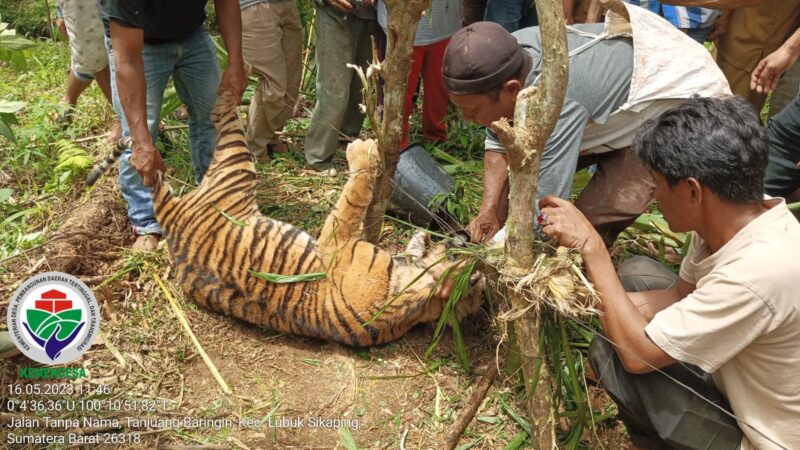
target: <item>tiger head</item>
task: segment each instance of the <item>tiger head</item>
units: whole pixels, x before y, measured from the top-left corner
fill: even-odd
[[[442,314],[456,285],[456,278],[464,276],[468,277],[467,289],[455,302],[455,311],[459,320],[478,311],[484,299],[485,288],[484,277],[478,269],[466,275],[468,260],[455,258],[450,251],[453,246],[464,246],[465,242],[457,237],[434,244],[429,244],[429,234],[420,231],[410,239],[403,254],[394,257],[395,261],[401,258],[403,263],[394,266],[400,269],[395,271],[392,282],[401,297],[403,290],[414,284],[426,287],[414,295],[427,295],[429,299],[426,310],[419,318],[419,322],[437,321]]]

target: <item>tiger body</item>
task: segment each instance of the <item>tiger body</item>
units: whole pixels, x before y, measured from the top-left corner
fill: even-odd
[[[218,134],[218,143],[213,160],[200,186],[180,199],[172,197],[168,186],[159,173],[156,177],[153,193],[154,209],[175,262],[177,277],[186,295],[208,309],[281,332],[331,340],[358,347],[380,344],[397,339],[417,324],[439,319],[446,300],[433,295],[437,284],[433,272],[425,269],[442,257],[442,253],[414,262],[398,258],[361,238],[361,223],[371,199],[379,157],[373,141],[356,141],[348,147],[349,178],[336,205],[327,218],[318,240],[292,225],[260,215],[255,196],[257,177],[253,155],[247,150],[233,95],[221,93],[212,115]],[[318,281],[287,283],[274,283],[258,278],[252,272],[291,275],[325,272],[325,278]],[[480,305],[476,294],[458,302],[459,315],[474,310]]]

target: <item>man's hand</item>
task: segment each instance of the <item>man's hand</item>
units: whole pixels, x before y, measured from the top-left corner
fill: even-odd
[[[342,12],[349,13],[354,12],[356,8],[347,0],[324,0],[328,5],[337,10]]]
[[[765,94],[775,89],[782,74],[796,63],[800,55],[800,29],[798,29],[781,47],[760,61],[751,76],[750,89],[760,94]]]
[[[707,40],[711,41],[715,41],[727,32],[729,28],[731,18],[734,12],[733,10],[723,11],[723,12],[715,21],[713,25],[712,29],[707,38]]]
[[[760,61],[756,68],[751,75],[750,89],[760,94],[766,94],[776,88],[782,74],[792,66],[797,61],[798,56],[793,54],[785,48],[780,48]]]
[[[501,229],[501,224],[496,209],[482,209],[476,217],[467,225],[466,230],[469,232],[472,242],[477,243],[485,242],[490,239]]]
[[[596,247],[598,243],[601,247],[605,248],[602,239],[585,216],[570,202],[549,194],[540,200],[541,215],[537,219],[544,233],[557,241],[560,245],[578,250],[582,252]]]
[[[166,169],[161,155],[158,149],[148,140],[144,144],[134,143],[130,159],[130,163],[138,173],[142,176],[145,187],[153,187],[153,177],[157,171],[165,171]]]
[[[245,74],[244,63],[243,61],[235,62],[230,60],[227,68],[224,72],[217,92],[220,93],[227,90],[233,93],[237,99],[241,100],[243,93],[247,86],[248,80]]]

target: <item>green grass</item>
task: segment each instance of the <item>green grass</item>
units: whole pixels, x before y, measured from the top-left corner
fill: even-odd
[[[45,0],[0,0],[0,18],[3,22],[12,23],[19,33],[32,37],[49,37],[48,16],[48,12]],[[53,21],[55,21],[55,0],[48,0],[47,2],[51,8],[51,16]]]
[[[16,115],[18,123],[14,128],[17,144],[0,137],[0,237],[0,259],[43,242],[49,232],[59,225],[51,221],[53,209],[76,185],[75,181],[82,178],[98,155],[106,152],[103,139],[78,145],[73,142],[76,138],[104,133],[112,119],[112,109],[98,89],[92,86],[81,96],[72,125],[64,130],[52,120],[65,87],[69,61],[68,50],[62,42],[40,42],[29,51],[27,59],[28,72],[16,72],[4,65],[0,65],[4,75],[0,80],[2,101],[26,101],[27,105]]]

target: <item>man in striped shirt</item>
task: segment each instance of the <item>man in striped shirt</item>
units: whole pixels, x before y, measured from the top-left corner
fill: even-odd
[[[679,6],[669,5],[657,0],[623,0],[627,3],[640,6],[663,17],[675,26],[683,31],[700,43],[704,43],[712,29],[714,23],[721,13],[719,10],[701,7]]]

